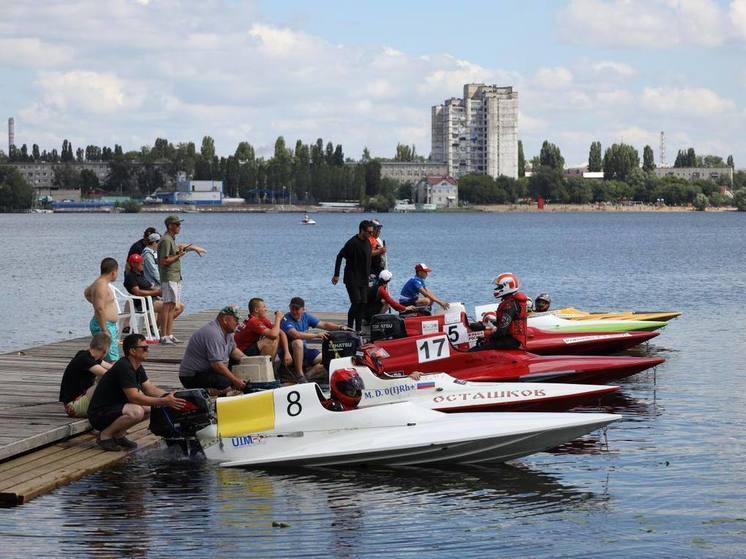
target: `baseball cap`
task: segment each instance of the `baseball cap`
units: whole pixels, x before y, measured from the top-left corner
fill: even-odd
[[[137,263],[142,263],[143,259],[141,255],[136,253],[134,253],[130,255],[129,254],[128,261],[130,264]]]
[[[180,216],[175,215],[171,215],[167,216],[165,220],[165,225],[167,226],[174,223],[181,223],[183,220],[178,217]]]
[[[241,320],[240,311],[239,307],[236,305],[229,305],[222,308],[219,314],[224,315],[232,316],[238,320]]]
[[[155,242],[159,242],[161,239],[160,233],[154,232],[148,236],[148,240],[150,243]]]
[[[417,271],[431,272],[432,270],[424,263],[420,263],[416,264],[415,269]]]

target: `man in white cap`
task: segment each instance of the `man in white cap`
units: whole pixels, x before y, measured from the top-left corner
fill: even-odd
[[[432,303],[436,303],[446,310],[449,308],[448,303],[440,300],[425,286],[425,279],[432,270],[424,263],[418,263],[415,267],[415,276],[409,279],[402,288],[399,299],[401,305],[409,306],[409,305],[430,307]]]

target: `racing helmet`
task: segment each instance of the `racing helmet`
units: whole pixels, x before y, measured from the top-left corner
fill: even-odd
[[[541,307],[541,311],[545,311],[549,309],[551,303],[551,299],[549,293],[541,293],[535,299],[537,307]]]
[[[495,289],[493,293],[496,298],[502,298],[518,291],[520,284],[518,278],[512,273],[501,273],[494,281],[495,285]]]
[[[381,282],[389,282],[392,278],[393,277],[392,273],[388,270],[384,269],[379,273],[378,277]]]
[[[534,312],[534,305],[533,301],[530,297],[526,297],[526,309],[527,313],[531,313]]]
[[[330,390],[332,398],[341,403],[345,410],[355,409],[361,400],[364,384],[362,379],[354,368],[343,368],[333,372],[330,379]]]

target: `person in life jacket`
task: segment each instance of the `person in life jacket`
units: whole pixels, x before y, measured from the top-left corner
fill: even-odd
[[[368,290],[365,314],[363,318],[369,322],[373,315],[389,312],[389,308],[399,312],[413,311],[417,308],[413,305],[403,305],[394,300],[388,290],[389,283],[394,275],[388,270],[382,270],[373,284]]]
[[[501,300],[496,311],[494,332],[486,338],[480,347],[484,349],[525,349],[527,337],[527,297],[522,293],[518,291],[520,284],[518,279],[513,273],[502,273],[494,281],[495,285],[494,296]]]

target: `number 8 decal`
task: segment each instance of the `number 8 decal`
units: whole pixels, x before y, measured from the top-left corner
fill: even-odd
[[[287,410],[287,414],[291,417],[295,417],[299,415],[302,411],[302,407],[300,403],[300,393],[297,391],[292,391],[288,393],[287,398],[288,403]]]

